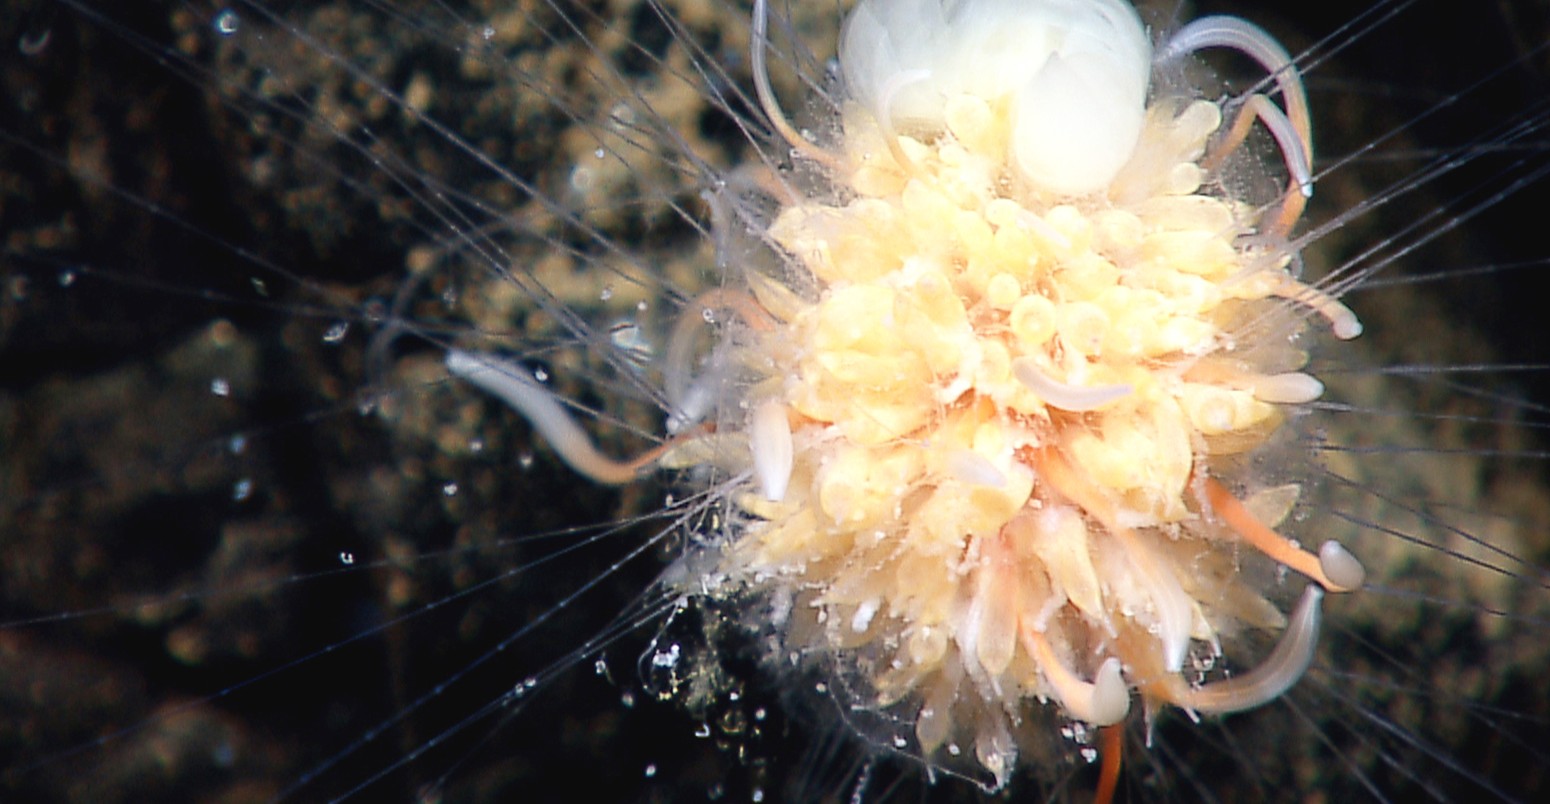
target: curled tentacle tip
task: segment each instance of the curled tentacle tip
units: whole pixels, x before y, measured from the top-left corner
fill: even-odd
[[[1186,709],[1208,714],[1227,714],[1259,707],[1281,696],[1299,681],[1310,666],[1317,644],[1322,614],[1320,605],[1325,591],[1318,584],[1310,584],[1305,590],[1288,621],[1286,629],[1273,651],[1260,665],[1238,676],[1206,684],[1181,694],[1175,702]]]

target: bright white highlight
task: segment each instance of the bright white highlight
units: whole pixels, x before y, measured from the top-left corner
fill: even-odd
[[[850,95],[889,130],[942,129],[947,99],[968,95],[993,103],[1008,100],[1013,121],[1009,156],[1027,181],[1056,194],[1083,195],[1104,191],[1130,157],[1140,136],[1151,67],[1151,46],[1137,12],[1121,0],[862,0],[848,19],[840,43],[840,63]]]
[[[790,479],[794,458],[793,438],[786,407],[781,403],[771,400],[760,403],[755,409],[750,420],[749,437],[755,474],[764,497],[771,502],[778,502],[784,499]]]
[[[1155,612],[1157,635],[1161,643],[1165,669],[1172,674],[1181,671],[1188,650],[1194,614],[1194,604],[1168,566],[1157,559],[1135,533],[1127,529],[1119,528],[1114,532],[1147,592]]]

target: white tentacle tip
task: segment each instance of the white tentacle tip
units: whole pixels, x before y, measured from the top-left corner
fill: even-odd
[[[1337,541],[1329,540],[1321,545],[1318,555],[1321,569],[1332,586],[1331,591],[1348,591],[1359,589],[1365,582],[1365,568],[1358,559]]]
[[[444,362],[449,373],[459,378],[467,379],[476,372],[492,369],[487,362],[466,351],[454,348],[447,351]]]
[[[1345,314],[1339,315],[1332,319],[1332,331],[1339,340],[1351,340],[1360,336],[1364,332],[1364,327],[1356,315],[1348,310],[1345,310]]]
[[[1252,392],[1259,401],[1275,404],[1306,404],[1314,401],[1321,397],[1325,389],[1324,385],[1311,375],[1299,371],[1257,377],[1252,384]]]
[[[1190,642],[1188,621],[1181,621],[1177,618],[1169,618],[1165,617],[1161,625],[1161,638],[1165,667],[1170,672],[1180,672],[1188,655]]]
[[[1095,726],[1109,726],[1120,722],[1128,715],[1130,704],[1129,691],[1120,673],[1121,665],[1117,658],[1110,657],[1103,662],[1095,676],[1090,699],[1088,722]]]
[[[1034,360],[1024,357],[1011,362],[1013,373],[1017,380],[1043,400],[1049,407],[1076,412],[1082,412],[1094,410],[1124,398],[1133,392],[1132,386],[1124,384],[1090,387],[1072,385],[1055,380],[1043,372]]]
[[[1105,726],[1120,722],[1128,714],[1130,703],[1129,692],[1120,674],[1121,664],[1117,658],[1109,657],[1102,662],[1091,683],[1084,681],[1061,662],[1044,635],[1025,626],[1022,634],[1023,644],[1040,666],[1055,695],[1071,718],[1098,726]]]
[[[751,417],[749,433],[749,441],[753,459],[755,476],[764,497],[771,502],[783,501],[789,485],[794,459],[793,437],[786,407],[778,402],[770,400],[761,403],[756,407]]]

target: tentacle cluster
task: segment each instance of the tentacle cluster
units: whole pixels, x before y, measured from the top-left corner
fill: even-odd
[[[1101,74],[1134,66],[1109,45],[1083,50],[1086,20],[1140,39],[1140,24],[1122,3],[1020,3],[1019,31],[1033,24],[1049,44],[1017,82],[976,83],[951,70],[996,56],[927,44],[913,62],[883,17],[893,4],[862,3],[847,30],[846,45],[866,44],[862,65],[841,53],[854,94],[834,156],[844,200],[790,203],[769,231],[818,293],[806,300],[755,281],[749,292],[778,323],[749,343],[768,367],[746,404],[764,418],[784,409],[787,426],[750,428],[752,454],[794,455],[779,496],[749,494],[744,506],[755,518],[725,555],[723,569],[747,589],[781,602],[774,617],[782,651],[842,668],[860,679],[852,705],[896,711],[923,754],[972,752],[998,785],[1014,763],[1016,728],[1030,701],[1055,701],[1071,718],[1102,726],[1122,720],[1135,690],[1147,705],[1221,713],[1259,705],[1283,693],[1306,669],[1316,640],[1321,592],[1360,586],[1361,566],[1335,543],[1315,557],[1270,530],[1295,500],[1296,488],[1259,489],[1243,504],[1214,475],[1266,442],[1284,421],[1284,406],[1306,403],[1323,393],[1293,342],[1304,307],[1326,316],[1343,338],[1360,331],[1350,310],[1295,277],[1279,217],[1234,199],[1209,182],[1209,162],[1224,127],[1218,104],[1159,97],[1142,106],[1150,53],[1139,56],[1142,75],[1106,98],[1134,103],[1135,129],[1116,163],[1079,165],[1080,181],[1029,168],[1027,88],[1063,60]],[[1186,660],[1247,629],[1286,632],[1261,668],[1203,685]],[[1242,571],[1248,545],[1316,581],[1288,619]],[[932,37],[952,39],[954,14],[992,28],[1003,3],[956,3]],[[1290,194],[1305,191],[1307,147],[1292,140]],[[1207,45],[1224,44],[1198,24],[1189,35]]]
[[[713,370],[694,376],[689,349],[670,349],[671,400],[715,398],[725,411],[714,433],[686,428],[700,411],[674,410],[677,441],[662,460],[678,465],[717,460],[749,481],[738,502],[747,516],[720,554],[721,591],[772,637],[774,661],[809,665],[848,682],[854,711],[887,712],[905,731],[892,738],[936,762],[963,755],[999,787],[1016,763],[1019,728],[1036,703],[1054,702],[1066,717],[1100,726],[1122,721],[1138,694],[1149,712],[1166,705],[1215,714],[1257,706],[1281,694],[1304,673],[1316,642],[1322,593],[1360,587],[1361,565],[1334,542],[1313,555],[1271,530],[1297,500],[1296,486],[1229,490],[1222,480],[1281,428],[1287,409],[1322,394],[1293,339],[1307,310],[1326,317],[1341,338],[1361,331],[1350,310],[1294,275],[1283,206],[1267,212],[1229,195],[1210,176],[1222,148],[1238,147],[1216,102],[1146,95],[1151,51],[1134,11],[1117,0],[863,0],[848,25],[841,58],[853,91],[834,145],[818,159],[831,168],[837,193],[787,202],[768,232],[796,275],[780,281],[750,271],[746,287],[716,289],[684,312],[685,322],[736,319],[736,337],[716,350]],[[508,395],[579,470],[607,483],[634,477],[641,463],[604,464],[537,384],[496,379],[511,372],[490,358],[455,354],[452,371]],[[1134,119],[1131,133],[1098,139],[1105,152],[1064,174],[1032,165],[1062,158],[1095,122],[1079,116],[1055,146],[1038,132],[1072,95],[1105,75],[1120,83],[1098,103],[1109,124]],[[1249,630],[1284,633],[1259,668],[1207,684],[1189,659],[1219,655],[1221,641]],[[1257,560],[1287,566],[1314,581],[1288,618],[1244,565]],[[1298,96],[1292,107],[1288,195],[1307,191],[1307,126]],[[1197,26],[1167,54],[1237,42],[1218,29]],[[1035,43],[1020,62],[1011,46],[976,45],[1003,24]],[[917,43],[902,10],[931,9],[942,25]],[[981,80],[968,70],[987,62],[1022,71],[1020,80]],[[1256,119],[1285,119],[1257,103]]]

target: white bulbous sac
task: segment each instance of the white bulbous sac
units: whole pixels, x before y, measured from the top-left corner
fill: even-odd
[[[1012,119],[1011,161],[1031,184],[1059,195],[1084,195],[1102,191],[1130,158],[1141,130],[1151,69],[1152,47],[1137,12],[1125,0],[862,0],[848,19],[840,41],[840,65],[852,99],[874,115],[886,130],[942,129],[945,99],[965,94],[993,103],[1006,102]]]

